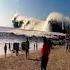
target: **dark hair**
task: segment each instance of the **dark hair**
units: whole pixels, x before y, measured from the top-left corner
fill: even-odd
[[[28,42],[28,37],[26,38],[27,40]]]
[[[44,45],[47,41],[47,38],[45,37],[43,37],[43,39]]]

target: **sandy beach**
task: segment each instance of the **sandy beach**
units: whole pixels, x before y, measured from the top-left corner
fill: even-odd
[[[30,52],[30,56],[28,60],[26,60],[24,52],[23,54],[19,54],[19,56],[15,56],[15,54],[10,55],[5,58],[5,57],[0,58],[0,70],[40,70],[40,58],[39,60],[40,55],[39,51],[35,51],[31,53]],[[48,70],[70,70],[70,52],[66,52],[65,48],[55,48],[53,49],[52,49],[49,57],[48,68],[47,66]]]

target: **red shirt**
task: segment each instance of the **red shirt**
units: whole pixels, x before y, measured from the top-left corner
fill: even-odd
[[[48,44],[46,44],[48,43],[44,44],[42,50],[41,48],[41,52],[42,56],[48,56],[49,54],[49,49],[50,49]]]

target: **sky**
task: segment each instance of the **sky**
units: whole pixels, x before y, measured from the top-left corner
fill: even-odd
[[[14,14],[19,13],[17,14],[25,16],[34,17],[40,19],[45,20],[49,14],[49,13],[54,12],[58,12],[64,14],[66,16],[70,16],[70,0],[0,0],[0,26],[12,26],[12,21],[11,20],[14,15]]]

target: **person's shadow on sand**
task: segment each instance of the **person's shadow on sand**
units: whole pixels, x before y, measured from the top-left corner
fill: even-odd
[[[30,58],[27,60],[39,61],[40,61],[40,59]]]

